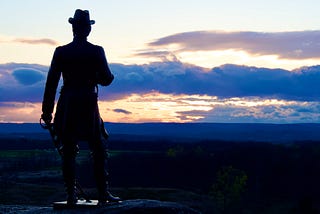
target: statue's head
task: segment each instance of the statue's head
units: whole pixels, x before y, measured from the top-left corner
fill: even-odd
[[[74,17],[70,17],[68,21],[69,21],[70,24],[72,24],[73,32],[74,36],[82,37],[86,37],[90,34],[91,30],[91,24],[92,26],[95,22],[94,20],[90,20],[89,10],[85,10],[77,9],[75,12]]]

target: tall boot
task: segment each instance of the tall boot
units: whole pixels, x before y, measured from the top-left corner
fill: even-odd
[[[63,156],[62,161],[62,168],[63,176],[65,184],[67,195],[67,205],[71,206],[76,204],[77,202],[76,188],[75,175],[75,157],[69,157]]]
[[[98,185],[98,189],[99,199],[98,197],[99,205],[107,204],[105,203],[109,202],[117,202],[121,200],[120,197],[115,196],[111,194],[109,190],[109,186],[107,181],[101,181],[101,184]]]
[[[106,164],[105,161],[105,156],[104,152],[99,152],[97,153],[93,153],[94,165],[94,173],[97,186],[98,193],[98,197],[99,205],[102,205],[107,203],[108,202],[116,202],[121,200],[120,198],[112,195],[109,190],[108,177],[108,173],[105,169]]]

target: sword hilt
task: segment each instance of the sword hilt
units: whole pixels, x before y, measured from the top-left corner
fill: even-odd
[[[47,123],[42,119],[44,118],[40,118],[39,122],[42,128],[45,129],[49,129],[51,125],[52,127],[52,124],[51,123]]]
[[[61,156],[62,154],[63,156],[62,150],[63,146],[59,140],[57,135],[56,135],[54,130],[53,127],[53,123],[47,123],[42,119],[44,118],[40,118],[40,124],[43,129],[49,130],[49,132],[55,147]]]

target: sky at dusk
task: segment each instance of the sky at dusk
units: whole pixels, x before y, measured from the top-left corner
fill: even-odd
[[[0,11],[3,17],[0,26],[0,122],[38,122],[41,112],[41,104],[46,77],[53,53],[57,46],[69,43],[72,39],[72,30],[68,20],[77,8],[90,10],[91,19],[96,20],[88,40],[104,47],[110,67],[115,76],[115,80],[112,85],[106,88],[100,88],[99,103],[101,114],[104,120],[110,122],[216,122],[301,123],[320,122],[320,27],[319,0],[285,0],[279,1],[227,0],[223,1],[207,0],[190,1],[174,0],[152,1],[106,0],[86,1],[82,0],[54,1],[31,0],[25,1],[11,0],[1,3]]]

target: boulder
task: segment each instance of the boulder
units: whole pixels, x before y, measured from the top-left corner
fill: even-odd
[[[143,213],[154,214],[200,214],[200,212],[178,203],[144,199],[136,199],[134,200],[125,200],[119,203],[114,203],[109,205],[103,206],[99,206],[87,208],[75,208],[71,209],[55,210],[51,207],[28,206],[20,205],[4,205],[0,206],[0,213],[10,213],[39,214],[49,213],[62,214],[74,214],[79,213],[101,214],[105,213],[110,214],[145,214]]]

